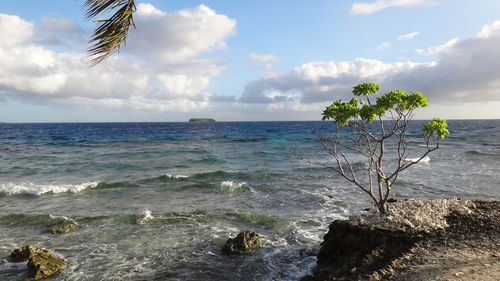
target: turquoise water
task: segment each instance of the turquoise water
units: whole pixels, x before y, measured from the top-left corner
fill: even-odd
[[[87,123],[65,124],[0,124],[0,280],[21,280],[24,267],[6,260],[10,251],[27,243],[54,250],[70,261],[72,265],[51,280],[296,280],[310,271],[315,263],[314,255],[331,220],[357,213],[370,205],[367,197],[327,169],[298,160],[297,153],[312,161],[328,161],[328,155],[322,150],[318,137],[335,128],[332,124],[323,122],[218,122],[214,123]],[[436,153],[430,154],[430,162],[417,165],[402,174],[394,192],[396,198],[424,197],[431,198],[461,197],[487,199],[500,199],[500,133],[498,121],[450,121],[451,134]],[[264,248],[239,256],[223,256],[220,249],[225,240],[243,230],[257,231],[263,238]],[[62,220],[76,221],[82,228],[64,235],[54,235],[47,232],[50,226]],[[420,122],[416,122],[409,141],[417,150],[421,144]]]

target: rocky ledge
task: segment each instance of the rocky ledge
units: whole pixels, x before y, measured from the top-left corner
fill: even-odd
[[[31,280],[38,280],[49,277],[55,274],[67,266],[68,263],[66,261],[49,250],[35,247],[35,246],[29,245],[12,251],[10,255],[10,259],[15,262],[23,262],[27,261],[27,277]]]
[[[443,214],[443,221],[435,214],[426,216],[424,211],[421,216],[405,217],[397,219],[394,214],[387,216],[389,221],[381,223],[367,223],[367,219],[336,220],[331,224],[322,244],[318,256],[318,265],[314,275],[303,277],[300,281],[339,280],[393,280],[398,281],[455,280],[472,280],[477,281],[500,280],[500,209],[500,201],[450,201],[443,201],[433,207]],[[408,206],[419,205],[423,201],[409,202]],[[455,203],[458,209],[448,208]],[[411,214],[419,211],[411,210]],[[433,220],[427,219],[434,216]]]

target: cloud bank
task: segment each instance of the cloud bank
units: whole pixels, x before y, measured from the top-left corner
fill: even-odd
[[[500,20],[487,25],[473,38],[463,40],[455,39],[440,46],[431,47],[426,52],[435,56],[437,60],[433,62],[423,63],[404,62],[386,63],[378,60],[358,58],[352,61],[346,61],[314,62],[301,65],[287,73],[265,77],[247,84],[239,101],[246,103],[277,104],[289,103],[294,104],[302,104],[327,103],[340,98],[345,98],[351,95],[352,86],[365,81],[375,81],[381,83],[385,90],[396,89],[407,89],[411,91],[421,91],[430,97],[433,103],[448,104],[488,101],[500,101],[500,54],[497,50],[500,45]]]
[[[69,20],[46,18],[38,25],[14,15],[0,14],[0,95],[4,98],[43,103],[59,103],[85,106],[125,107],[135,109],[147,109],[163,111],[186,111],[202,109],[208,106],[209,95],[202,92],[209,84],[211,79],[223,71],[225,62],[221,60],[211,59],[196,59],[201,54],[212,50],[227,48],[225,40],[236,33],[236,21],[203,5],[191,9],[187,9],[172,13],[166,13],[149,4],[140,4],[135,17],[137,30],[131,31],[127,46],[123,48],[120,56],[115,56],[95,67],[88,69],[88,58],[83,50],[76,53],[68,48],[77,44],[85,49],[88,33]]]

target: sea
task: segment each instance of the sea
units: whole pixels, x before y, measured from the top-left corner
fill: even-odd
[[[0,280],[23,280],[26,264],[12,262],[7,258],[12,250],[28,244],[50,249],[70,262],[69,266],[51,280],[296,280],[314,270],[317,251],[332,220],[358,215],[372,205],[368,196],[320,163],[333,164],[331,156],[324,150],[320,140],[335,131],[335,124],[322,122],[98,123],[0,124]],[[437,198],[500,199],[500,120],[450,120],[449,125],[450,135],[440,142],[440,148],[429,155],[429,159],[402,172],[393,188],[392,196],[398,200],[410,198]],[[262,248],[235,255],[223,255],[221,248],[228,239],[245,230],[257,232],[262,240]],[[410,125],[408,142],[414,157],[426,149],[421,128],[425,121],[412,121]],[[48,231],[52,225],[68,221],[78,224],[81,228],[65,234],[53,234]],[[347,154],[357,163],[362,167],[363,158]],[[388,156],[387,162],[396,160]]]

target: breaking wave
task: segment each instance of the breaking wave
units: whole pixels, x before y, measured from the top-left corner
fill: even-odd
[[[70,192],[73,193],[77,193],[89,188],[93,188],[97,187],[99,183],[96,181],[77,184],[62,184],[58,185],[44,184],[39,184],[29,183],[25,184],[13,183],[0,184],[0,193],[8,195],[26,194],[39,196],[44,194],[53,193],[53,194]]]

